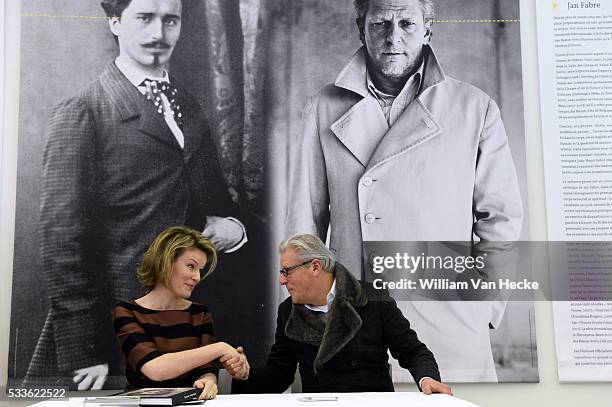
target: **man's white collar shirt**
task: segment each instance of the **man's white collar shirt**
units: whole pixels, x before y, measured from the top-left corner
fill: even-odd
[[[397,96],[390,95],[383,92],[376,88],[371,79],[369,70],[366,70],[366,85],[371,94],[378,102],[382,109],[388,125],[392,126],[406,108],[417,96],[421,86],[425,59],[423,58],[418,70],[409,78],[400,92]]]
[[[328,294],[327,295],[327,303],[324,305],[317,305],[305,304],[304,306],[309,309],[313,311],[321,312],[326,313],[330,310],[331,306],[336,294],[336,281],[334,277],[334,280],[330,290]]]

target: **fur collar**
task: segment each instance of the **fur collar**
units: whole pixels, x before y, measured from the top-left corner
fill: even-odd
[[[327,323],[301,304],[293,304],[284,332],[288,338],[304,343],[320,347],[314,362],[315,371],[337,354],[347,343],[351,341],[361,327],[362,321],[355,307],[362,307],[367,305],[368,300],[359,283],[348,271],[345,267],[337,262],[334,271],[336,282],[336,295],[327,316]]]

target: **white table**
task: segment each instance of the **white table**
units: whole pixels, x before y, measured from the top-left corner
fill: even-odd
[[[417,392],[390,392],[386,393],[310,393],[276,394],[220,395],[215,399],[206,402],[203,406],[210,407],[345,407],[438,407],[479,407],[475,404],[450,396],[437,394],[428,396]],[[81,407],[84,398],[70,398],[70,401],[46,401],[32,404],[37,407]],[[322,396],[338,396],[338,401],[324,401],[306,402],[297,400],[304,397],[320,397]],[[94,407],[96,404],[87,404],[87,407]]]

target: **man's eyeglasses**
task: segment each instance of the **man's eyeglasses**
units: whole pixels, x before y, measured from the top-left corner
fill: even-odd
[[[279,271],[279,273],[285,277],[288,277],[291,271],[298,268],[308,264],[312,262],[314,260],[309,260],[307,261],[293,266],[282,268]]]

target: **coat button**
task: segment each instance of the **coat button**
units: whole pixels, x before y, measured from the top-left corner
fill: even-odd
[[[367,213],[365,216],[365,222],[369,224],[370,224],[374,223],[376,219],[374,214],[371,213]]]
[[[368,176],[364,177],[363,177],[362,181],[362,185],[366,186],[367,187],[371,186],[373,182],[372,178]]]
[[[358,365],[358,361],[356,360],[352,360],[351,362],[351,366],[355,367],[356,366]]]

